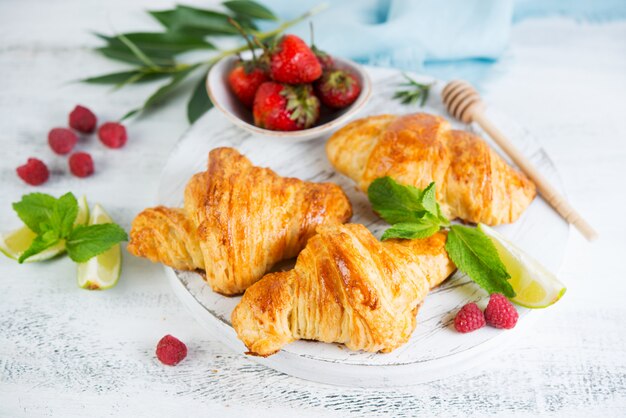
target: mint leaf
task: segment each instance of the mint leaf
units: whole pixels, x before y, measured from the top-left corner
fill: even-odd
[[[435,219],[435,222],[423,220],[423,223],[399,223],[395,224],[390,228],[385,231],[381,239],[385,240],[393,238],[410,239],[417,239],[426,238],[434,234],[440,230],[439,220]]]
[[[51,220],[56,206],[57,199],[50,195],[42,193],[33,193],[22,196],[21,201],[13,203],[12,207],[27,227],[37,234],[40,234],[50,229],[52,224]]]
[[[57,199],[51,218],[52,224],[52,229],[57,230],[59,238],[66,238],[70,233],[72,229],[78,213],[78,204],[74,195],[70,192],[69,192]]]
[[[425,210],[421,202],[422,198],[422,191],[412,186],[401,185],[391,178],[387,176],[374,180],[370,185],[368,189],[368,196],[373,208],[383,219],[391,224],[413,222],[418,221],[423,217]]]
[[[516,295],[508,280],[510,276],[498,255],[496,248],[489,238],[477,228],[473,228],[457,225],[452,225],[449,231],[445,248],[455,265],[475,282],[489,293],[501,293],[510,298]]]
[[[433,181],[423,191],[420,199],[420,203],[424,209],[431,214],[435,216],[438,214],[437,207],[435,184]]]
[[[20,264],[22,263],[30,257],[35,255],[51,247],[59,242],[60,238],[55,231],[50,230],[42,234],[35,237],[29,248],[24,251],[20,256],[18,260]]]
[[[439,204],[437,202],[436,207],[437,217],[440,221],[443,227],[444,226],[448,226],[450,225],[450,221],[444,216],[442,212]]]
[[[72,260],[78,263],[86,262],[91,258],[100,254],[106,251],[119,242],[128,240],[127,234],[119,225],[112,223],[84,226],[78,226],[73,229],[66,241],[66,246],[68,254]]]

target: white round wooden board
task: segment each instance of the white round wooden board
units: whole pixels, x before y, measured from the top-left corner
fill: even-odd
[[[469,334],[456,333],[452,325],[454,314],[463,304],[475,300],[483,309],[488,298],[486,293],[462,274],[458,273],[432,291],[419,311],[416,330],[407,344],[388,354],[351,351],[341,345],[307,341],[298,341],[288,345],[280,352],[267,358],[249,357],[255,361],[288,374],[317,382],[358,387],[384,387],[415,384],[439,379],[478,365],[500,349],[511,338],[521,335],[539,312],[517,307],[521,317],[515,329],[506,331],[486,327]],[[335,172],[326,157],[324,147],[327,138],[295,143],[256,138],[229,122],[220,111],[213,109],[192,126],[173,150],[163,172],[159,189],[159,204],[181,207],[184,187],[192,174],[206,169],[208,151],[216,147],[229,146],[238,149],[256,165],[270,167],[280,175],[320,182],[330,181],[339,184],[353,203],[354,215],[351,222],[364,224],[379,238],[388,225],[374,215],[364,193],[358,191],[351,180]],[[539,196],[515,224],[496,228],[553,271],[558,273],[568,239],[569,227]],[[217,338],[243,355],[246,350],[231,325],[229,316],[241,297],[225,297],[213,292],[199,274],[165,268],[175,292],[198,320]],[[404,80],[397,70],[367,67],[373,82],[372,99],[357,117],[387,113],[405,113],[423,111],[447,116],[439,95],[444,83],[415,75],[418,81],[435,83],[425,107],[402,105],[390,98]],[[488,115],[536,165],[558,189],[562,190],[562,184],[551,160],[530,134],[500,113],[489,109]],[[457,129],[477,129],[454,122]],[[284,263],[283,270],[294,264]]]

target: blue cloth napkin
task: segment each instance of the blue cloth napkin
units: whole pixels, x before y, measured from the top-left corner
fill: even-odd
[[[328,9],[313,17],[316,46],[330,53],[377,65],[393,66],[406,69],[415,69],[426,61],[460,60],[469,58],[496,59],[507,45],[513,8],[511,0],[447,0],[443,8],[441,0],[369,0],[347,1],[331,1]],[[320,0],[270,0],[265,3],[283,18],[294,18],[306,10],[320,4]],[[307,24],[301,24],[289,31],[309,40],[309,29]]]
[[[430,72],[440,78],[461,77],[478,82],[493,61],[500,57],[506,49],[512,24],[524,19],[557,15],[571,16],[577,19],[602,20],[626,17],[626,0],[407,0],[328,0],[329,7],[311,19],[314,24],[316,45],[327,52],[372,65],[389,66],[406,70]],[[283,19],[293,18],[318,5],[325,0],[267,0],[263,2]],[[308,23],[302,23],[288,31],[310,40]]]

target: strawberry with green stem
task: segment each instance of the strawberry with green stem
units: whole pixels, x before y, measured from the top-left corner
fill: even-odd
[[[235,20],[229,18],[229,22],[240,31],[252,53],[252,60],[246,61],[239,56],[239,60],[235,64],[232,70],[228,73],[227,80],[230,88],[244,106],[251,109],[253,105],[255,95],[260,85],[269,80],[266,68],[261,61],[257,59],[255,52],[254,47],[247,34]]]
[[[275,81],[290,84],[302,84],[311,83],[319,78],[322,74],[322,66],[311,49],[302,39],[295,35],[289,34],[282,36],[275,41],[269,48],[257,40],[257,43],[265,50],[263,59],[269,63],[269,73],[271,78]]]

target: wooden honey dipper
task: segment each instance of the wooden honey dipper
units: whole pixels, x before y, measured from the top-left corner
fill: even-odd
[[[540,194],[565,220],[576,227],[588,241],[592,241],[598,237],[597,233],[533,165],[529,159],[524,156],[484,114],[484,105],[478,92],[467,82],[456,80],[448,83],[441,93],[444,104],[451,115],[464,123],[476,122],[498,145],[529,178],[535,183]]]

